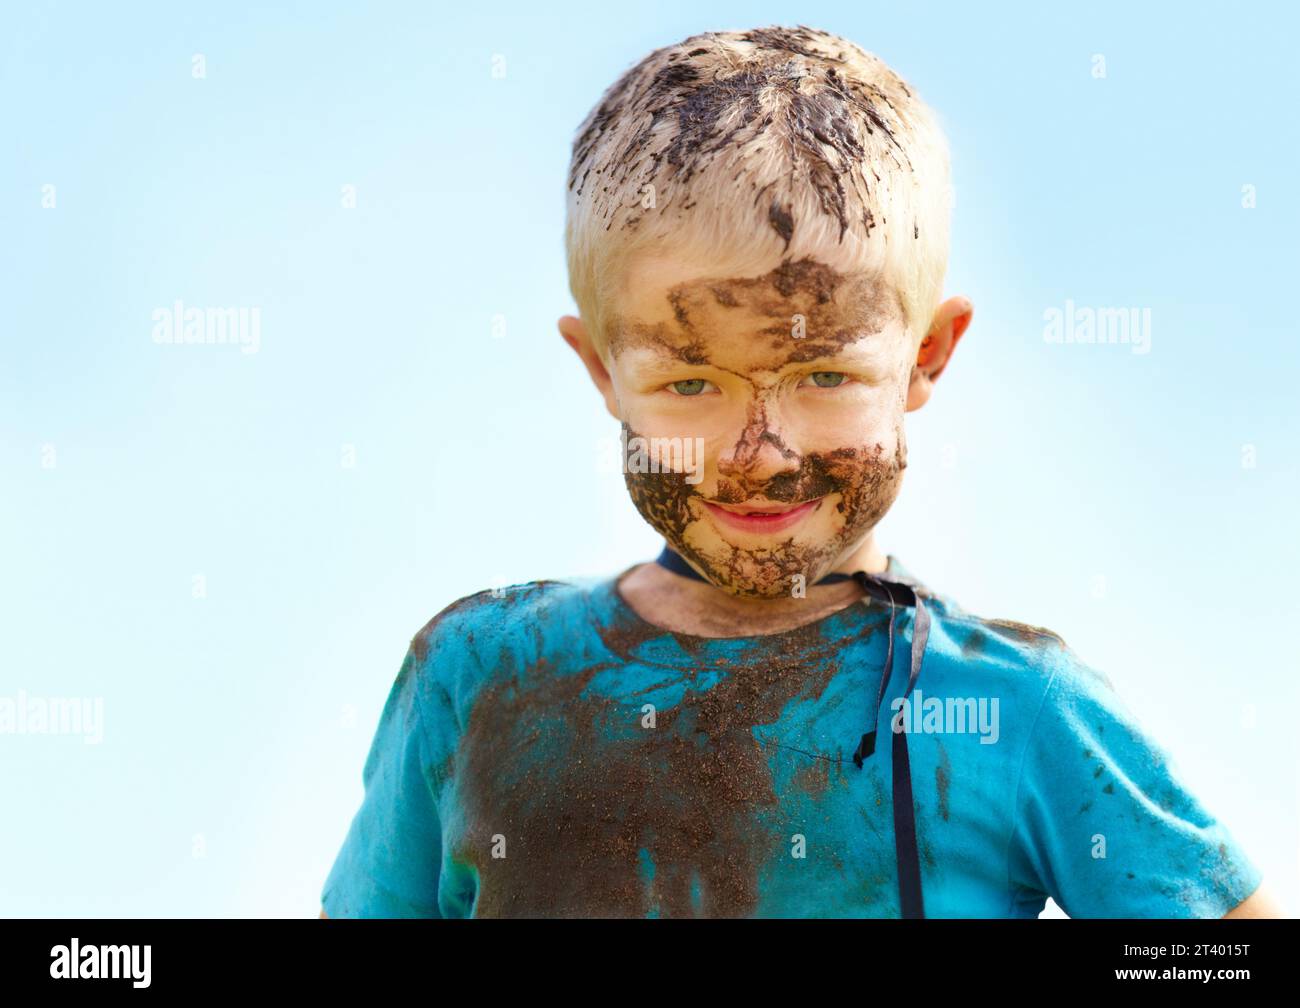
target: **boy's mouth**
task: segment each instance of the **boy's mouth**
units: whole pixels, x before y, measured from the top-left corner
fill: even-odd
[[[725,528],[746,532],[771,533],[785,530],[793,526],[817,509],[823,498],[816,499],[795,505],[768,504],[742,505],[721,505],[706,501],[701,501],[714,521]]]

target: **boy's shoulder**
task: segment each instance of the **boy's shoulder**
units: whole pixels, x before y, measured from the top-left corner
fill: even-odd
[[[586,618],[591,590],[604,579],[596,576],[576,577],[550,578],[484,589],[456,599],[434,615],[411,639],[410,650],[417,662],[425,663],[436,653],[458,650],[475,654],[481,661],[491,657],[484,652],[506,645],[536,643],[539,629],[554,623],[571,624]]]
[[[581,636],[583,626],[588,624],[588,591],[601,579],[577,577],[539,580],[481,590],[456,599],[437,612],[411,639],[398,681],[409,679],[431,737],[450,739],[460,730],[481,691],[498,679],[517,679],[545,667],[544,655],[555,650],[567,637]]]
[[[1015,664],[1032,665],[1046,672],[1055,671],[1064,661],[1077,660],[1077,656],[1061,635],[1052,629],[1002,617],[993,617],[968,611],[946,597],[935,597],[938,607],[932,606],[932,612],[942,622],[949,637],[959,649],[962,660],[969,662],[1015,656]]]
[[[958,652],[961,660],[967,663],[1002,660],[1009,664],[1035,667],[1049,677],[1064,666],[1082,662],[1060,633],[1049,628],[1003,617],[995,617],[969,611],[948,594],[938,591],[914,575],[891,557],[890,573],[894,579],[915,589],[933,617],[942,624],[949,644]]]
[[[1042,721],[1064,720],[1075,721],[1083,708],[1096,712],[1098,717],[1132,718],[1123,691],[1102,668],[1083,658],[1057,630],[1005,617],[991,617],[968,609],[909,574],[896,578],[916,588],[933,618],[926,667],[955,684],[976,682],[995,695],[1020,697],[1042,713]]]

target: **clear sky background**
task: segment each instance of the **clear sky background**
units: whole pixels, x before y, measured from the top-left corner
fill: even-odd
[[[597,466],[599,441],[618,432],[554,323],[572,310],[561,245],[566,172],[573,130],[615,77],[649,50],[705,30],[802,23],[841,33],[884,58],[937,110],[951,141],[956,192],[948,292],[973,299],[976,319],[925,409],[907,416],[908,480],[879,540],[918,576],[975,613],[1049,626],[1111,678],[1208,807],[1238,835],[1293,914],[1300,910],[1296,627],[1297,479],[1296,171],[1294,18],[1279,5],[1186,5],[1158,13],[1127,3],[1024,5],[698,2],[643,6],[407,3],[11,4],[0,43],[0,693],[102,700],[102,737],[0,733],[0,915],[315,916],[324,879],[361,797],[361,763],[410,636],[452,599],[500,583],[613,572],[654,555],[658,540],[633,509],[619,477]],[[175,303],[260,308],[258,349],[154,343],[153,311]],[[1151,309],[1150,347],[1047,343],[1044,312],[1075,306]]]

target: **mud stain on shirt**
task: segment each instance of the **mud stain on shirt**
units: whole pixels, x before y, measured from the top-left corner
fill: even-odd
[[[821,693],[840,667],[835,659],[818,663],[814,672],[787,666],[779,653],[765,660],[730,666],[710,689],[687,688],[679,704],[657,712],[655,728],[643,728],[640,702],[602,695],[588,687],[602,664],[571,674],[558,674],[544,657],[515,677],[491,684],[476,700],[458,750],[456,775],[468,810],[465,839],[454,856],[476,867],[480,883],[476,916],[751,916],[758,905],[758,867],[784,849],[783,830],[765,824],[763,816],[778,806],[772,771],[753,728],[773,723],[795,696]],[[803,781],[811,791],[826,785],[827,764],[813,759]]]

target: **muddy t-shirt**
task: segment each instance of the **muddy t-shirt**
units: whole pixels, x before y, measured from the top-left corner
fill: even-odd
[[[771,635],[730,639],[693,637],[652,626],[629,608],[612,577],[541,581],[468,596],[447,607],[415,636],[391,690],[363,769],[364,797],[322,891],[328,917],[899,916],[889,732],[903,726],[908,737],[925,915],[932,917],[1035,917],[1049,895],[1073,917],[1220,917],[1255,891],[1262,872],[1189,790],[1166,752],[1145,733],[1108,681],[1048,630],[967,614],[950,599],[922,588],[932,621],[920,679],[906,706],[900,705],[909,667],[912,609],[898,606],[887,702],[876,706],[889,635],[890,605],[867,598],[806,626]],[[858,767],[851,756],[872,727],[883,741]],[[912,578],[892,556],[885,578]]]

